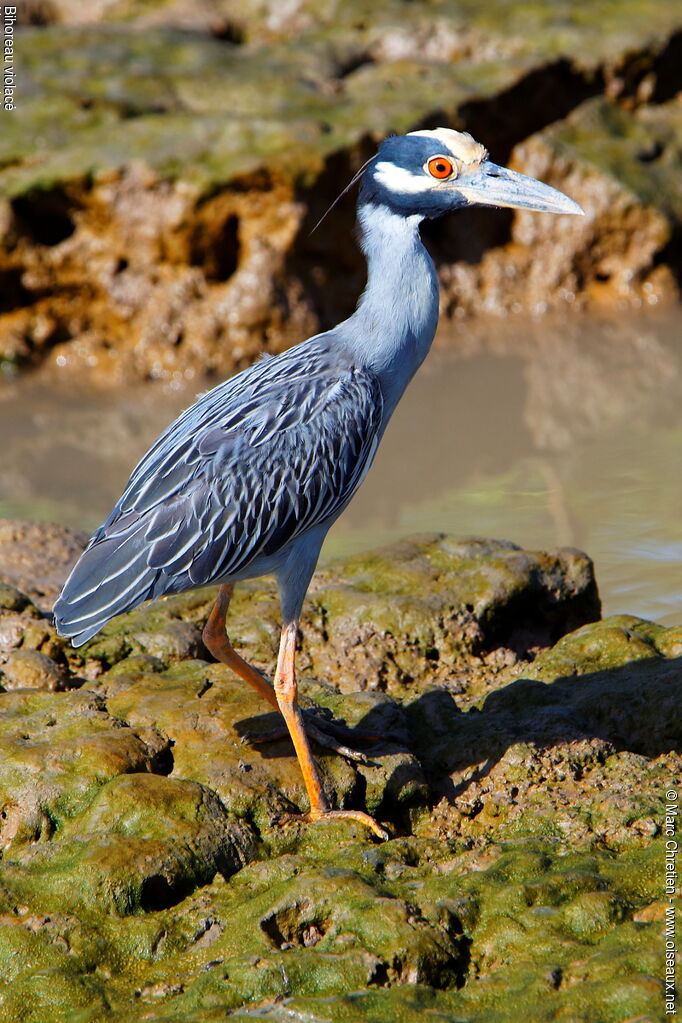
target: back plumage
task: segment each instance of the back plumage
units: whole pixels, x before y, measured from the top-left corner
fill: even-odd
[[[104,524],[97,531],[66,582],[54,608],[55,627],[77,646],[94,636],[107,621],[148,599],[247,575],[252,565],[274,556],[307,529],[334,519],[349,501],[370,465],[380,436],[383,402],[379,383],[371,373],[356,368],[334,334],[320,335],[278,357],[266,359],[207,393],[170,426],[136,467],[123,495]]]

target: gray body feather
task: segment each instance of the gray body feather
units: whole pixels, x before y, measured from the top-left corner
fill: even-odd
[[[58,630],[78,644],[93,636],[109,619],[149,598],[214,583],[273,573],[279,585],[284,624],[296,623],[327,530],[355,493],[369,467],[384,430],[409,381],[431,347],[438,318],[438,287],[434,266],[420,239],[420,221],[474,204],[581,214],[580,206],[553,188],[490,162],[486,149],[466,134],[443,128],[387,138],[362,170],[358,214],[362,247],[368,262],[368,282],[355,313],[331,331],[313,338],[277,357],[263,361],[204,395],[163,434],[136,468],[120,501],[90,542],[65,585],[53,611]]]
[[[314,337],[280,355],[263,360],[202,396],[165,431],[136,467],[123,494],[78,561],[53,609],[57,630],[78,645],[92,637],[108,620],[145,600],[213,583],[226,582],[273,573],[278,578],[284,620],[296,620],[327,530],[349,502],[369,468],[390,415],[431,344],[437,321],[438,290],[433,266],[419,238],[418,219],[393,216],[380,208],[366,207],[360,211],[363,247],[368,259],[368,286],[354,315],[331,331]],[[388,247],[393,255],[389,267],[380,257]]]
[[[382,425],[382,396],[378,378],[334,353],[328,334],[275,358],[266,359],[203,396],[164,433],[136,467],[119,502],[92,538],[53,609],[59,630],[81,644],[109,619],[148,598],[201,586],[264,574],[263,568],[301,534],[316,526],[333,522],[351,498],[373,458]]]

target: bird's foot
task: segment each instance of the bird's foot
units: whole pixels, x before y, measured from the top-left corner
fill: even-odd
[[[325,809],[323,810],[312,810],[307,813],[284,813],[277,816],[274,823],[283,825],[291,823],[313,823],[343,819],[353,820],[365,826],[384,842],[390,838],[389,832],[375,821],[370,815],[362,811],[352,810],[337,810]]]
[[[313,710],[307,709],[303,711],[306,735],[323,749],[328,749],[352,761],[366,765],[371,762],[365,753],[355,749],[347,743],[359,742],[365,744],[386,744],[392,737],[350,728]],[[274,742],[289,737],[289,731],[284,727],[264,733],[248,733],[243,740],[255,744]]]
[[[372,732],[357,728],[351,728],[341,722],[335,720],[327,708],[316,707],[303,709],[304,720],[307,729],[311,726],[341,741],[354,743],[359,742],[365,745],[378,745],[401,741],[395,736]]]

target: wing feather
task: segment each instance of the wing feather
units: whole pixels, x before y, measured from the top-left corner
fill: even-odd
[[[59,630],[70,635],[104,621],[150,596],[204,585],[243,573],[257,559],[274,555],[306,530],[334,519],[346,505],[368,471],[382,428],[383,399],[377,378],[357,366],[323,335],[279,356],[260,363],[203,396],[172,425],[137,465],[118,504],[91,540],[54,607]]]

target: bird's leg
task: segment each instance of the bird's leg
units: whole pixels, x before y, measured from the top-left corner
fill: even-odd
[[[216,659],[227,666],[262,695],[275,710],[280,709],[273,687],[269,680],[244,660],[231,646],[226,630],[226,615],[234,589],[233,584],[224,584],[219,587],[217,599],[204,628],[202,636],[205,646]]]
[[[330,810],[324,795],[318,769],[312,755],[301,710],[297,701],[297,687],[295,675],[295,650],[297,630],[297,622],[291,622],[283,626],[274,684],[276,698],[293,742],[309,798],[310,808],[308,813],[301,816],[302,820],[312,822],[324,819],[353,819],[368,827],[380,838],[387,839],[389,834],[371,817],[362,811]]]
[[[233,649],[226,631],[226,617],[234,587],[230,584],[224,584],[219,587],[217,598],[203,631],[203,641],[210,653],[220,662],[227,666],[265,698],[272,707],[279,712],[280,708],[272,683],[261,673],[250,665]],[[367,756],[349,747],[346,742],[356,739],[369,741],[382,739],[381,737],[357,733],[333,721],[328,721],[310,712],[306,712],[308,734],[320,745],[356,762],[367,763]],[[290,728],[250,737],[252,742],[271,742],[290,734]]]

